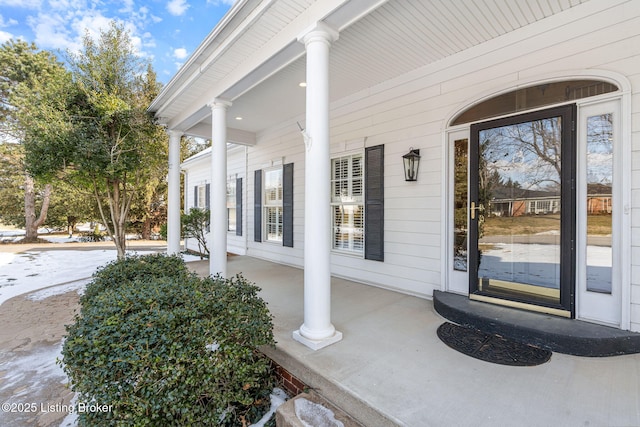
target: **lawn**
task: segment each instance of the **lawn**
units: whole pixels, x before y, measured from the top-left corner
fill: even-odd
[[[560,214],[551,214],[549,215],[531,215],[511,217],[491,217],[485,219],[484,228],[484,236],[509,234],[516,235],[521,235],[536,234],[560,229]],[[611,235],[611,215],[588,215],[587,224],[587,233],[590,235]]]

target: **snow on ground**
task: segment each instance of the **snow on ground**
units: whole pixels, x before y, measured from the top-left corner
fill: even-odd
[[[58,295],[62,295],[68,292],[77,291],[79,295],[83,294],[85,286],[90,282],[90,278],[74,281],[59,285],[45,288],[28,294],[27,299],[34,301],[41,301],[47,298]]]
[[[91,278],[96,269],[116,259],[118,254],[115,249],[82,248],[83,250],[59,249],[67,242],[76,242],[77,238],[59,237],[46,237],[50,241],[60,243],[60,246],[56,245],[55,250],[47,250],[33,249],[19,253],[0,252],[0,305],[5,301],[18,295],[31,292],[55,285],[57,290],[50,290],[50,295],[64,293],[70,290],[80,290],[86,283],[77,282],[81,280]],[[141,250],[137,251],[129,251],[126,253],[142,255],[157,252],[152,250]],[[181,255],[185,261],[199,260],[199,256]],[[46,298],[48,294],[40,294],[42,298]]]
[[[249,427],[263,427],[270,419],[276,411],[278,407],[284,403],[288,398],[285,392],[281,388],[275,387],[270,395],[270,400],[271,404],[270,409],[256,424],[253,424]]]
[[[15,356],[2,366],[5,372],[2,384],[0,390],[11,389],[19,389],[19,392],[13,394],[11,398],[17,402],[24,401],[28,395],[30,401],[35,401],[36,397],[40,397],[41,391],[40,385],[43,378],[56,378],[62,383],[67,383],[67,378],[61,366],[57,365],[55,362],[57,358],[61,357],[62,343],[60,343],[56,346],[45,346],[20,357]]]
[[[20,253],[0,253],[0,304],[15,296],[55,285],[67,285],[82,279],[90,278],[97,268],[117,259],[116,249],[97,249],[95,250],[54,250],[50,251],[32,250]],[[150,253],[153,251],[139,251],[138,254]]]
[[[492,249],[483,250],[478,274],[483,277],[514,282],[525,283],[546,287],[556,287],[559,282],[560,268],[560,245],[532,244],[514,244],[498,243],[493,245]],[[604,289],[610,288],[611,281],[612,251],[611,247],[590,246],[587,249],[587,271],[588,281],[595,286],[600,286]]]

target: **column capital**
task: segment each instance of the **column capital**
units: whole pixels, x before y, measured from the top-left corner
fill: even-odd
[[[320,41],[325,43],[330,44],[338,40],[339,36],[339,32],[331,26],[322,21],[318,21],[301,33],[298,37],[298,41],[305,44],[306,47],[310,43],[316,41]]]
[[[213,110],[216,109],[228,109],[232,104],[232,102],[230,101],[219,98],[214,98],[214,99],[210,101],[207,105],[209,107]]]
[[[184,134],[183,132],[175,129],[167,129],[166,131],[170,138],[175,138],[180,139]]]

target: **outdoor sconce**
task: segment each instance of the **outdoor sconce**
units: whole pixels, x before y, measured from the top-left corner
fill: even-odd
[[[419,149],[413,149],[411,146],[409,153],[403,155],[405,181],[417,181],[418,170],[419,166],[420,158]]]

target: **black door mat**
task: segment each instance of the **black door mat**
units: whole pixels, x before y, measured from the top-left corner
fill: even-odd
[[[487,334],[477,330],[445,322],[437,330],[438,337],[450,347],[464,354],[487,362],[512,366],[536,366],[547,362],[552,355],[550,351],[524,344],[495,335]]]

